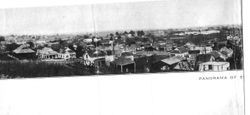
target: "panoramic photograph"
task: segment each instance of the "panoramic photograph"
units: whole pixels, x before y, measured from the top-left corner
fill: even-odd
[[[177,73],[182,72],[214,72],[243,70],[243,39],[241,13],[241,0],[181,0],[173,1],[169,1],[154,1],[140,2],[120,3],[92,4],[64,6],[14,8],[0,9],[0,79],[30,78],[53,77],[87,76],[125,74],[165,73],[173,72]]]

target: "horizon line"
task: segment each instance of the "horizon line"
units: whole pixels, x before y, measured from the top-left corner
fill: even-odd
[[[229,24],[213,25],[208,25],[200,26],[184,27],[172,27],[166,28],[150,29],[141,29],[143,28],[139,29],[140,28],[132,29],[125,29],[111,30],[97,31],[93,31],[77,32],[73,32],[57,33],[31,33],[33,34],[29,33],[24,33],[22,34],[16,33],[0,34],[0,36],[6,36],[15,35],[19,36],[22,35],[33,36],[31,35],[36,36],[34,35],[38,36],[49,35],[47,36],[56,35],[68,35],[73,34],[77,35],[82,34],[96,34],[100,33],[111,32],[111,33],[113,32],[128,31],[126,32],[133,31],[137,31],[141,30],[144,31],[161,30],[169,30],[174,29],[172,30],[181,29],[186,29],[203,28],[215,27],[232,26],[242,26],[242,22],[241,24]]]

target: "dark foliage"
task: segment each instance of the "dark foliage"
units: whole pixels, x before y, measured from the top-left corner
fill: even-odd
[[[5,41],[5,37],[4,36],[0,36],[0,42],[3,41]]]
[[[18,47],[19,47],[19,45],[15,43],[11,43],[13,44],[7,44],[6,47],[6,51],[9,51],[10,52],[14,50]]]
[[[21,77],[25,78],[34,77],[42,77],[59,76],[63,76],[82,75],[94,75],[95,70],[93,66],[85,66],[82,64],[78,62],[68,64],[66,63],[55,63],[37,62],[38,61],[30,62],[21,62],[13,61],[9,61],[7,62],[0,62],[0,74],[7,75],[11,77],[12,78]]]

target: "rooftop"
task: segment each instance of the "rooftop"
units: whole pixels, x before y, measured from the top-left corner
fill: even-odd
[[[161,60],[161,61],[169,65],[171,65],[179,62],[183,60],[182,59],[176,56],[168,58]]]
[[[200,64],[207,65],[225,65],[230,63],[228,62],[205,62]]]

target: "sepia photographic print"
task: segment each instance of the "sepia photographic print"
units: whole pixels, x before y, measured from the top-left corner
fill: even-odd
[[[91,4],[64,6],[42,7],[12,8],[0,9],[0,79],[24,78],[47,77],[104,75],[148,73],[189,72],[224,71],[243,70],[243,41],[241,11],[241,0],[174,0],[172,1],[148,1],[142,2],[120,3]]]

